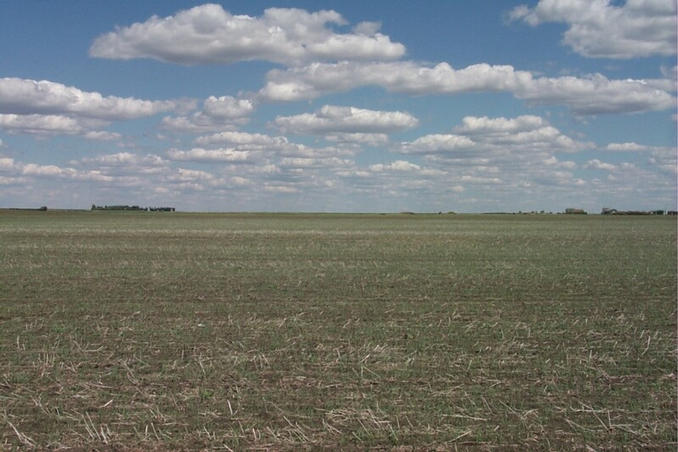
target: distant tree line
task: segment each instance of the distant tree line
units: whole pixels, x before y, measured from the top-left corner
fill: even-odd
[[[676,211],[655,210],[641,211],[631,210],[625,211],[612,208],[603,208],[601,212],[602,215],[676,215]]]
[[[565,210],[565,214],[581,214],[586,215],[587,213],[584,209],[576,208],[566,208]]]
[[[172,207],[141,207],[137,205],[111,205],[97,206],[96,204],[92,204],[91,210],[127,211],[149,211],[153,212],[157,211],[168,212],[174,212],[176,208]]]
[[[38,208],[9,208],[9,210],[20,211],[46,211],[48,210],[47,206],[42,206]]]
[[[601,209],[601,215],[676,215],[676,211],[667,211],[660,209],[643,211],[639,210],[619,210],[612,208],[608,208],[606,207]],[[564,214],[588,214],[585,210],[577,208],[566,208]]]

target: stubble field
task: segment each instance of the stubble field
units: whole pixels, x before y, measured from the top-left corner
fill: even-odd
[[[460,448],[572,449],[641,448],[676,449],[676,219],[667,217],[428,215],[303,215],[0,211],[0,449],[22,448],[291,450],[306,449],[347,449],[446,450]]]

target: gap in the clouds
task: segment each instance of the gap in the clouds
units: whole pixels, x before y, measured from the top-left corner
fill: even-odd
[[[374,164],[387,164],[395,160],[406,160],[412,163],[419,164],[420,162],[416,156],[405,156],[390,151],[387,145],[383,147],[364,147],[362,151],[355,157],[355,161],[358,166],[362,168],[366,168]]]
[[[256,110],[252,116],[246,124],[240,127],[241,130],[245,130],[254,133],[263,133],[271,135],[281,135],[281,132],[273,125],[273,121],[279,116],[290,116],[311,113],[321,108],[322,106],[332,102],[324,102],[328,99],[327,98],[317,99],[313,101],[263,103],[257,105]]]
[[[65,135],[53,136],[9,135],[3,135],[2,138],[4,145],[0,149],[0,155],[8,156],[22,163],[34,163],[42,165],[62,165],[67,164],[70,160],[75,159],[87,154],[89,140],[85,140],[79,137]]]
[[[129,96],[147,99],[157,99],[194,98],[201,101],[210,96],[220,97],[225,95],[237,97],[239,93],[256,92],[265,84],[265,73],[278,65],[259,61],[244,62],[228,65],[208,65],[186,66],[176,65],[150,60],[141,60],[121,61],[97,59],[90,62],[91,82],[115,91],[108,93],[123,97]]]
[[[513,117],[523,114],[537,114],[545,109],[538,106],[527,107],[527,113],[525,103],[508,93],[477,92],[459,93],[452,95],[440,94],[428,95],[430,94],[411,95],[387,91],[379,87],[368,86],[355,89],[349,92],[327,95],[308,103],[298,103],[293,106],[281,106],[281,108],[293,108],[297,114],[315,111],[325,105],[337,105],[388,111],[403,111],[415,116],[420,122],[417,127],[393,134],[392,137],[410,140],[424,134],[435,133],[449,133],[453,127],[459,125],[464,116]]]
[[[669,69],[676,65],[676,60],[669,57],[647,57],[642,59],[642,64],[638,64],[638,60],[634,59],[624,60],[620,59],[614,60],[585,58],[583,63],[577,62],[577,72],[572,71],[572,75],[584,75],[592,73],[601,73],[610,79],[637,79],[641,80],[646,79],[661,79],[665,77],[662,71],[662,67]],[[587,66],[586,62],[590,63]]]
[[[603,149],[600,149],[587,152],[584,152],[579,155],[580,167],[578,171],[578,175],[589,179],[593,177],[599,176],[601,172],[590,168],[588,162],[594,161],[601,161],[606,164],[619,165],[629,163],[639,168],[648,169],[649,165],[650,152],[628,152],[612,151]],[[608,173],[602,172],[605,177]]]
[[[420,120],[419,128],[403,132],[403,139],[410,140],[422,135],[436,133],[451,133],[453,128],[461,124],[463,118],[467,116],[486,116],[491,118],[500,117],[512,118],[521,114],[526,114],[524,102],[516,99],[508,93],[463,93],[454,95],[426,95],[401,98],[399,104]]]
[[[402,103],[404,95],[390,92],[380,87],[367,85],[355,88],[349,91],[329,94],[325,95],[310,102],[311,105],[315,105],[316,109],[323,105],[329,104],[332,105],[351,106],[376,110],[397,110]]]
[[[607,143],[636,142],[640,144],[652,146],[676,146],[676,123],[671,116],[672,112],[661,111],[659,112],[648,112],[641,114],[609,115],[603,115],[587,118],[578,125],[578,129],[587,135],[592,140],[599,144],[603,145]]]

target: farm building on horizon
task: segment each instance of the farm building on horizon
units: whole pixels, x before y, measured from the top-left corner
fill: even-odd
[[[91,210],[102,210],[125,211],[149,211],[154,212],[158,211],[165,212],[175,212],[176,209],[173,207],[141,207],[137,205],[111,205],[97,206],[96,204],[92,204]]]

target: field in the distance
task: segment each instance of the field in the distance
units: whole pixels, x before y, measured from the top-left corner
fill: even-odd
[[[451,449],[458,447],[538,449],[676,448],[676,219],[667,217],[421,215],[267,215],[97,212],[0,212],[0,449],[22,448],[251,449]]]

